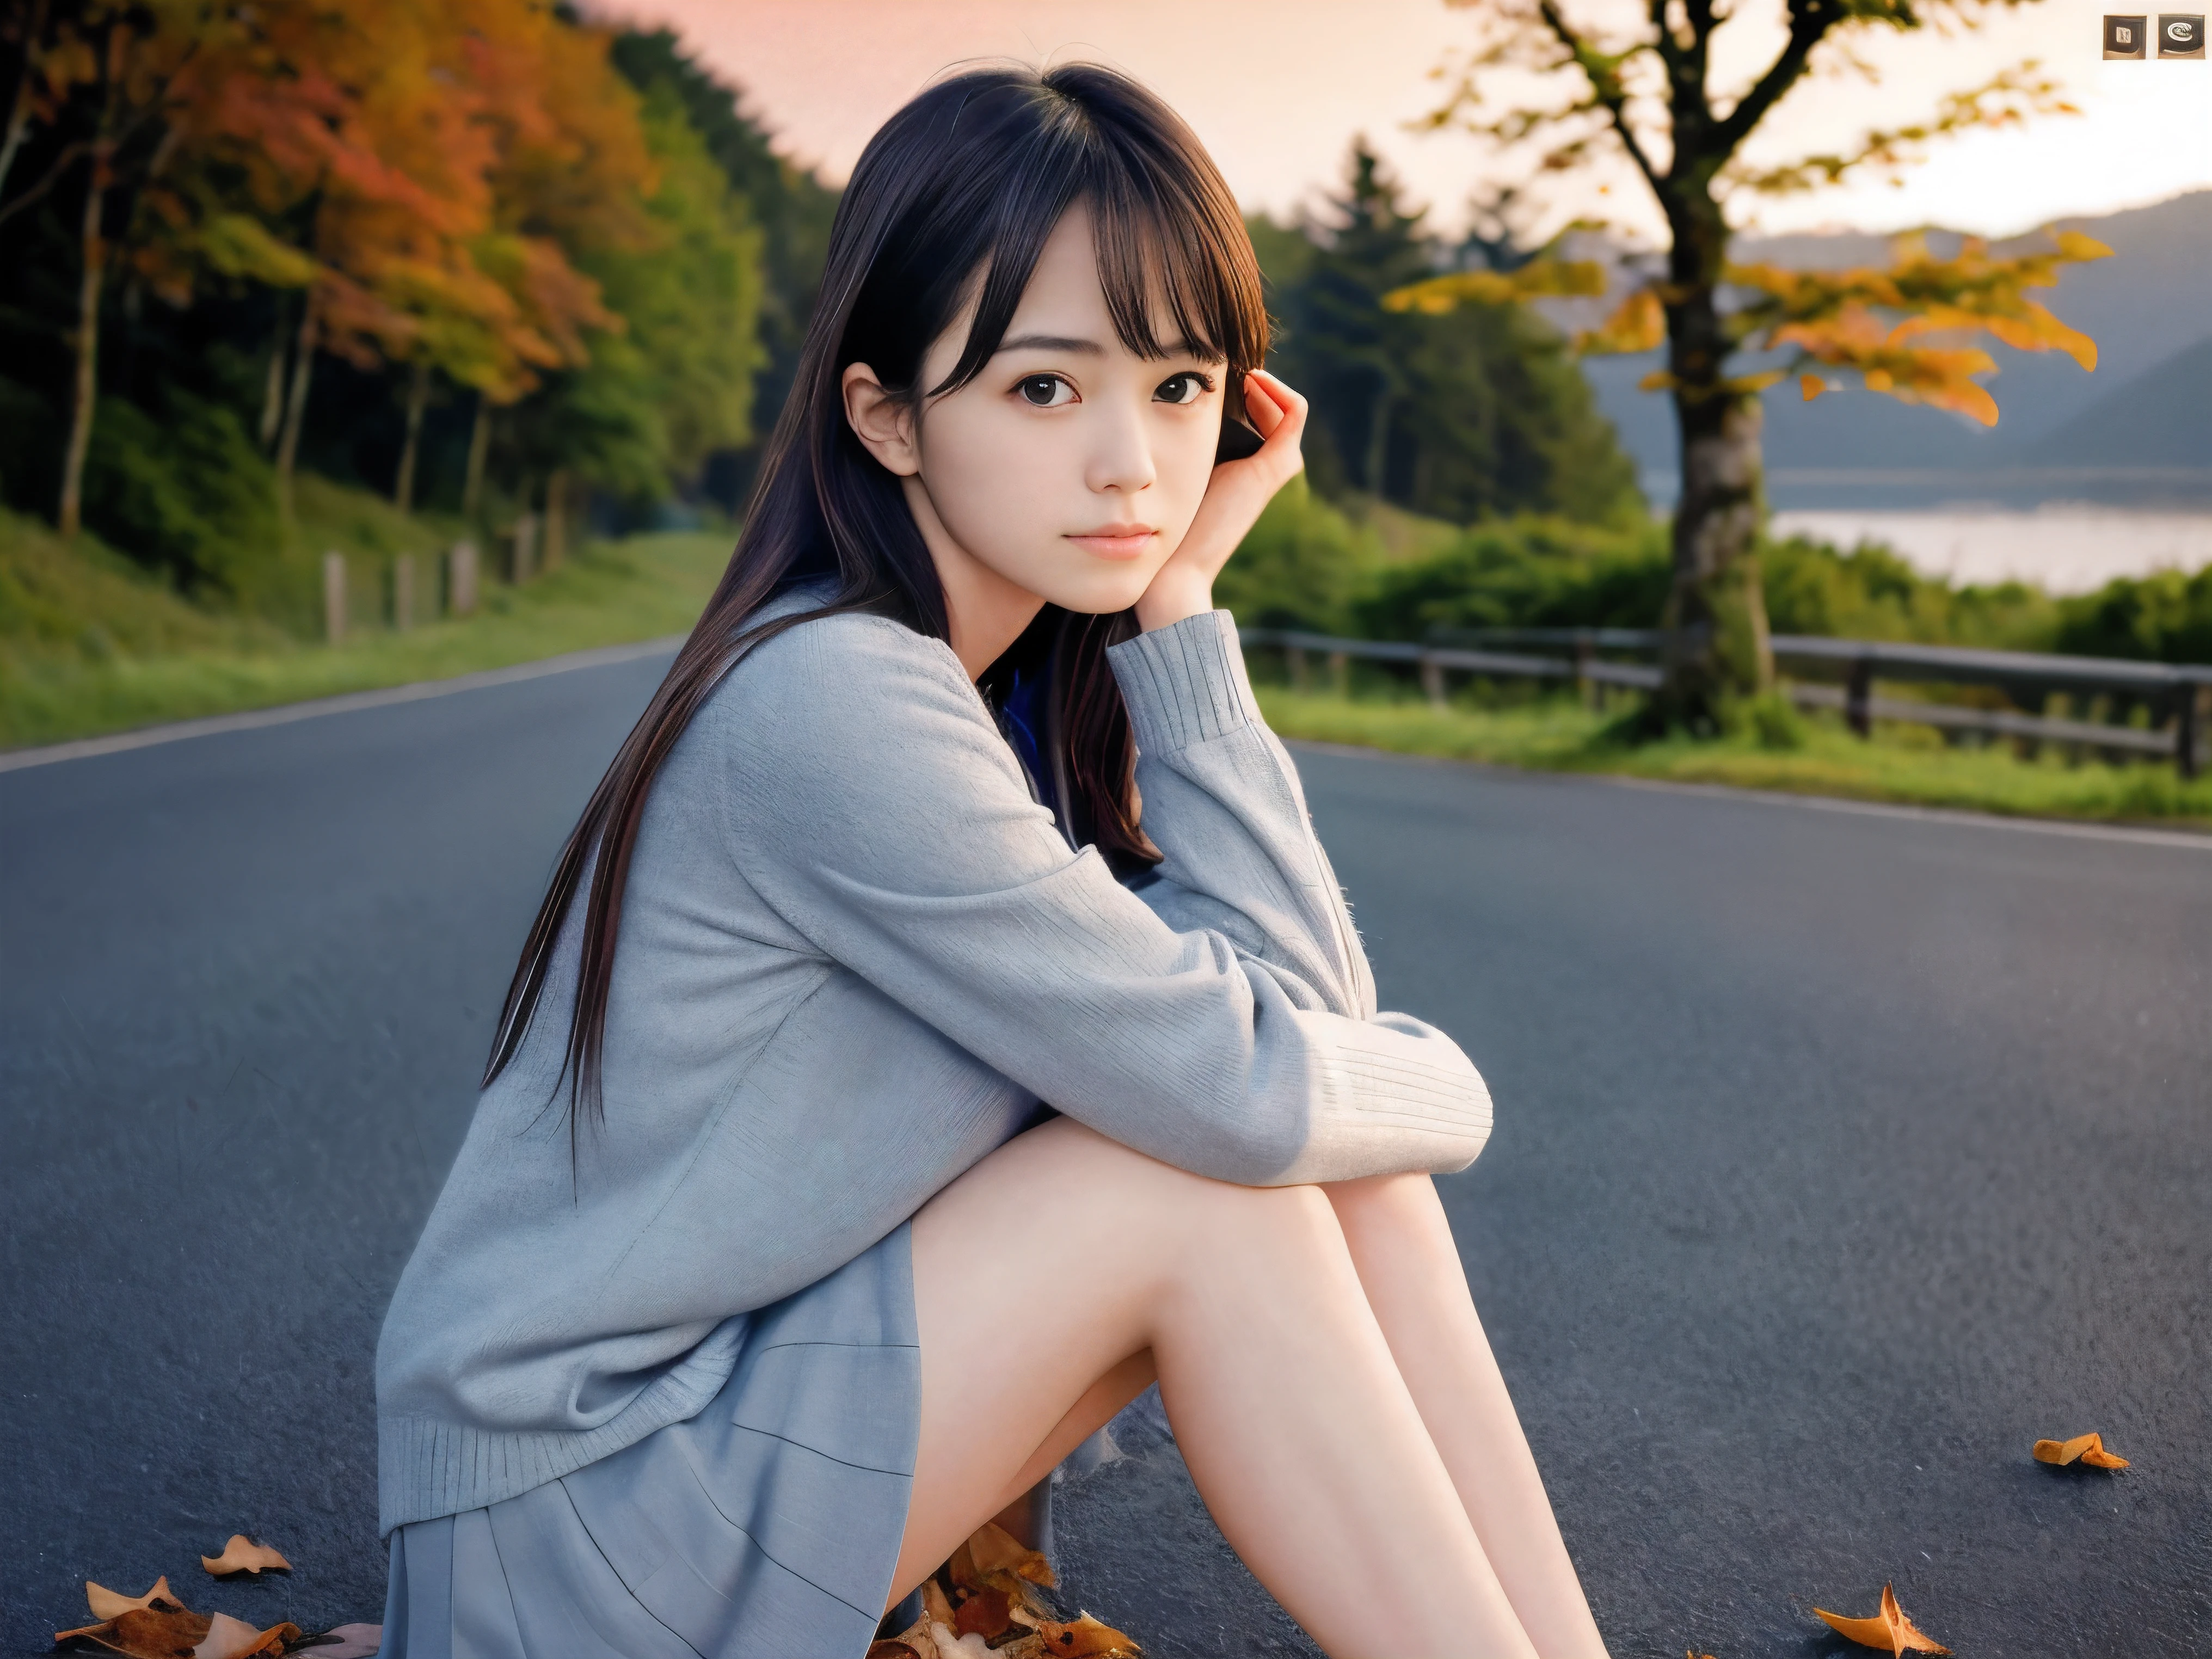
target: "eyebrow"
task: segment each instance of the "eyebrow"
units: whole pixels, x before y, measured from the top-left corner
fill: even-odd
[[[994,356],[1019,350],[1038,350],[1076,353],[1091,356],[1105,356],[1105,348],[1097,341],[1086,338],[1032,333],[1003,339]],[[1199,355],[1183,340],[1162,343],[1161,350],[1164,357]]]

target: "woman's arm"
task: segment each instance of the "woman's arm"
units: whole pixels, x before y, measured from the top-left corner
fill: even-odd
[[[1250,951],[1217,928],[1174,929],[1116,882],[1096,852],[1072,855],[1022,781],[1017,765],[950,650],[890,621],[851,615],[801,625],[759,647],[700,718],[692,737],[717,745],[729,855],[744,880],[795,932],[1006,1077],[1111,1138],[1196,1172],[1250,1184],[1335,1180],[1363,1174],[1464,1168],[1487,1137],[1490,1103],[1479,1074],[1447,1036],[1401,1016],[1364,1021],[1329,1011],[1339,997],[1323,983],[1337,971],[1318,949]],[[1155,736],[1169,794],[1186,771],[1213,764],[1218,738],[1249,744],[1187,676],[1170,673],[1155,688],[1146,720],[1180,721],[1190,740],[1173,746]],[[1210,866],[1208,814],[1231,860],[1266,860],[1239,848],[1252,837],[1219,797],[1193,785],[1171,838],[1191,866]],[[1255,874],[1287,915],[1322,915],[1306,883]],[[1279,824],[1264,831],[1292,847],[1299,841]]]
[[[1293,994],[1310,993],[1316,1000],[1302,1005],[1363,1020],[1376,1013],[1372,978],[1335,877],[1314,834],[1295,765],[1259,715],[1230,613],[1216,611],[1195,615],[1115,647],[1109,655],[1132,719],[1139,754],[1137,776],[1145,829],[1165,855],[1154,883],[1139,890],[1144,901],[1176,930],[1217,929],[1249,954],[1287,970]]]

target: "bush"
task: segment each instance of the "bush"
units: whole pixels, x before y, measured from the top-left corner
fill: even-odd
[[[229,408],[172,390],[157,416],[122,398],[102,398],[96,413],[84,484],[85,520],[105,541],[169,577],[179,590],[192,597],[217,597],[249,603],[261,598],[272,580],[280,540],[272,472],[237,416]]]
[[[1381,556],[1376,539],[1333,506],[1313,494],[1302,477],[1284,488],[1268,505],[1214,584],[1217,600],[1246,626],[1287,627],[1341,634],[1352,624],[1352,606]]]
[[[2142,578],[2117,578],[2094,593],[2060,601],[2054,648],[2064,653],[2178,663],[2212,663],[2212,565],[2191,576],[2176,570],[2160,571]]]
[[[1864,542],[1848,552],[1802,538],[1763,544],[1759,553],[1770,626],[1774,633],[1850,637],[2023,650],[2050,650],[2057,611],[2042,591],[2017,582],[1986,587],[1953,588],[1947,580],[1922,574],[1887,546]]]
[[[1780,753],[1805,748],[1811,731],[1808,720],[1786,695],[1778,690],[1736,700],[1723,708],[1723,729],[1731,734],[1749,737],[1760,749]]]
[[[1553,519],[1524,518],[1474,526],[1443,550],[1425,559],[1379,569],[1353,610],[1362,631],[1375,638],[1420,639],[1437,629],[1593,626],[1650,627],[1656,622],[1668,587],[1669,568],[1664,531],[1655,524],[1620,532]]]

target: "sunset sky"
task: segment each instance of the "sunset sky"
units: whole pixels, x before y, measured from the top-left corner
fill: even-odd
[[[1463,136],[1418,137],[1404,130],[1438,94],[1429,71],[1473,36],[1469,16],[1434,0],[595,0],[595,15],[668,23],[720,75],[738,84],[787,152],[841,181],[870,134],[898,105],[949,64],[974,58],[1097,58],[1129,70],[1167,96],[1207,143],[1246,207],[1285,215],[1337,178],[1351,137],[1365,131],[1444,223],[1485,176],[1479,150]],[[1869,123],[1911,120],[1933,108],[1942,92],[1973,84],[2022,58],[2039,58],[2062,76],[2084,114],[1945,143],[1901,190],[1875,183],[1766,206],[1759,222],[1772,231],[1840,224],[1875,231],[1927,222],[2005,234],[2055,218],[2144,204],[2212,183],[2212,62],[2102,62],[2100,9],[2083,0],[2046,0],[1997,14],[1976,32],[1874,39],[1863,50],[1883,72],[1880,85],[1838,76],[1802,88],[1762,130],[1767,154],[1844,144]],[[1559,183],[1553,196],[1556,216],[1597,210],[1652,223],[1632,180],[1595,170]],[[1777,0],[1744,0],[1735,39],[1759,52],[1782,13]],[[1620,15],[1623,0],[1568,0],[1571,16]]]

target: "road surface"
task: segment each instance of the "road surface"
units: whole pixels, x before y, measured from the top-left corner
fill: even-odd
[[[2212,848],[1510,774],[1337,751],[1301,754],[1316,819],[1353,898],[1387,1002],[1450,1029],[1488,1075],[1499,1115],[1485,1157],[1444,1188],[1476,1294],[1614,1655],[1824,1655],[1844,1651],[1809,1609],[1870,1613],[1887,1580],[1921,1626],[1963,1655],[2154,1656],[2212,1653]],[[81,1616],[85,1577],[135,1594],[167,1572],[199,1608],[313,1626],[379,1616],[370,1358],[380,1310],[463,1129],[493,1014],[556,842],[660,671],[648,659],[0,774],[0,1235],[6,1249],[0,1364],[9,1416],[0,1454],[0,1649],[32,1653]],[[1074,1597],[1168,1655],[1310,1651],[1212,1533],[1166,1436],[1125,1422],[1125,1457],[1064,1488],[1060,1524]],[[288,1579],[215,1585],[193,1563],[240,1529],[275,1541],[296,1566]],[[2032,1441],[2094,1429],[2136,1463],[2114,1477],[2032,1462]]]

